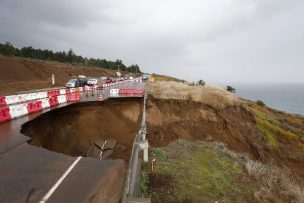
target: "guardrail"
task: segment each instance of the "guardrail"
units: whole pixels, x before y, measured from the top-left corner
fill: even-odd
[[[146,105],[147,95],[145,92],[144,98],[144,102],[142,120],[141,127],[137,134],[136,135],[134,140],[130,159],[128,169],[125,185],[123,193],[122,202],[123,203],[129,202],[130,199],[140,197],[140,190],[139,186],[140,178],[140,174],[142,162],[139,155],[142,150],[144,151],[144,161],[148,163],[148,143],[146,139],[147,128],[146,121]]]

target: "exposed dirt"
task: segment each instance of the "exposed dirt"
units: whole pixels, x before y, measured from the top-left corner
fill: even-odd
[[[70,78],[72,76],[84,75],[88,77],[91,76],[99,77],[104,76],[114,76],[116,75],[115,71],[98,68],[93,68],[81,67],[67,64],[30,59],[26,59],[7,57],[0,55],[0,95],[8,95],[13,94],[17,92],[30,90],[37,89],[47,88],[51,87],[51,74],[55,74],[56,86],[65,86],[66,83]]]
[[[133,98],[131,99],[116,99],[110,100],[104,103],[93,102],[91,103],[75,104],[48,112],[23,125],[21,131],[24,134],[32,138],[30,144],[41,146],[50,150],[74,156],[86,156],[90,147],[94,146],[96,141],[105,140],[114,140],[118,141],[111,157],[113,159],[121,159],[128,160],[130,155],[134,138],[140,127],[142,107],[143,106],[141,98]]]
[[[180,100],[156,99],[151,96],[147,104],[148,136],[149,142],[152,147],[159,147],[168,145],[170,142],[180,138],[188,140],[195,140],[218,141],[226,144],[228,148],[236,152],[247,153],[253,159],[266,163],[271,162],[279,166],[287,167],[293,172],[304,178],[304,170],[303,153],[299,148],[297,143],[287,143],[279,140],[280,148],[277,150],[270,150],[267,144],[267,138],[257,129],[254,115],[245,105],[228,105],[222,108],[218,108],[210,105],[190,100]]]

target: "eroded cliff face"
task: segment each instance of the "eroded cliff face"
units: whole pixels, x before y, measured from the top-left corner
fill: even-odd
[[[189,100],[156,99],[150,96],[147,106],[147,117],[149,129],[149,143],[155,147],[167,146],[170,142],[180,138],[188,140],[202,140],[216,142],[221,142],[227,145],[228,148],[236,152],[249,154],[252,159],[261,161],[262,163],[273,162],[279,166],[284,165],[288,167],[296,173],[304,177],[304,171],[303,173],[304,164],[303,160],[304,152],[300,147],[304,140],[300,137],[292,141],[285,137],[276,137],[277,146],[274,148],[271,144],[267,135],[257,127],[256,121],[258,117],[250,107],[245,105],[238,105],[226,106],[222,108],[217,108],[213,106]]]
[[[246,101],[242,101],[238,104],[232,104],[214,105],[188,99],[165,99],[155,98],[150,95],[147,105],[148,137],[150,146],[152,146],[152,156],[156,161],[156,171],[149,174],[152,200],[156,202],[162,202],[163,198],[167,201],[174,201],[197,202],[201,201],[212,202],[219,200],[223,201],[248,202],[302,202],[304,198],[304,170],[303,129],[304,119],[299,116],[279,112],[265,107],[261,107]],[[227,156],[232,165],[224,169],[221,164],[225,162]],[[220,184],[222,194],[218,193],[217,189],[210,186],[214,184]],[[203,164],[200,162],[215,155],[210,161]],[[227,176],[233,177],[230,183],[225,182]],[[170,199],[164,191],[170,191]],[[197,149],[196,146],[203,144],[203,148]],[[214,144],[215,148],[210,148],[208,144]],[[197,182],[201,182],[199,186],[193,187]],[[233,165],[238,166],[240,170],[236,170]],[[227,184],[225,187],[222,181]],[[165,184],[161,183],[165,179]],[[183,196],[178,195],[183,192]]]

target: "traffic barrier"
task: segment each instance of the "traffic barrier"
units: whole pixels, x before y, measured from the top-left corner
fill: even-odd
[[[57,99],[59,104],[66,103],[67,102],[66,95],[59,95],[61,96],[57,96]]]
[[[58,100],[57,96],[55,96],[50,98],[49,97],[49,101],[50,107],[60,104],[58,102]]]
[[[27,104],[17,104],[19,105],[14,105],[9,107],[10,111],[11,112],[9,112],[12,119],[20,117],[28,114]]]
[[[6,96],[6,102],[9,106],[11,104],[20,103],[26,101],[25,96],[26,98],[26,94],[22,94],[20,95],[14,95]]]
[[[67,93],[66,90],[67,89],[60,89],[59,92],[60,90],[60,95],[65,95]]]
[[[67,94],[66,97],[67,101],[69,102],[80,101],[80,94]]]
[[[42,101],[34,101],[36,102],[31,102],[27,104],[28,113],[31,113],[41,111],[43,109],[42,106]]]
[[[144,90],[139,88],[137,89],[119,89],[119,92],[117,93],[122,94],[144,94]]]
[[[134,94],[134,89],[127,89],[127,94]]]
[[[110,96],[118,96],[119,92],[119,89],[111,89],[110,92]]]
[[[11,120],[11,117],[9,113],[10,109],[8,108],[4,108],[0,109],[0,123],[4,122],[8,120]]]
[[[37,101],[41,101],[41,105],[43,109],[51,107],[50,106],[49,99],[47,98],[43,98],[45,99],[41,99]]]
[[[0,106],[4,106],[7,105],[5,98],[5,96],[0,96]]]
[[[53,91],[48,91],[48,96],[49,98],[52,97],[60,95],[60,90],[51,90]]]
[[[48,93],[45,91],[43,92],[39,92],[38,95],[39,93],[39,98],[37,99],[47,98],[48,97]]]
[[[134,94],[144,94],[144,90],[142,89],[134,89]]]
[[[119,94],[127,94],[127,89],[119,89]]]
[[[66,94],[70,94],[71,92],[69,88],[66,88],[68,89],[64,89],[66,90]]]

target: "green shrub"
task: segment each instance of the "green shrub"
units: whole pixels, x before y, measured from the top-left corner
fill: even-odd
[[[140,176],[140,184],[141,196],[145,198],[146,197],[148,197],[150,193],[148,188],[149,182],[149,176],[147,172],[144,168],[142,168]]]
[[[199,80],[197,83],[197,85],[204,86],[206,84],[204,80]]]
[[[234,93],[236,92],[236,89],[231,86],[227,86],[226,89],[228,91]]]
[[[259,100],[258,101],[257,99],[256,104],[263,107],[264,105],[265,107],[265,103],[263,101]]]

